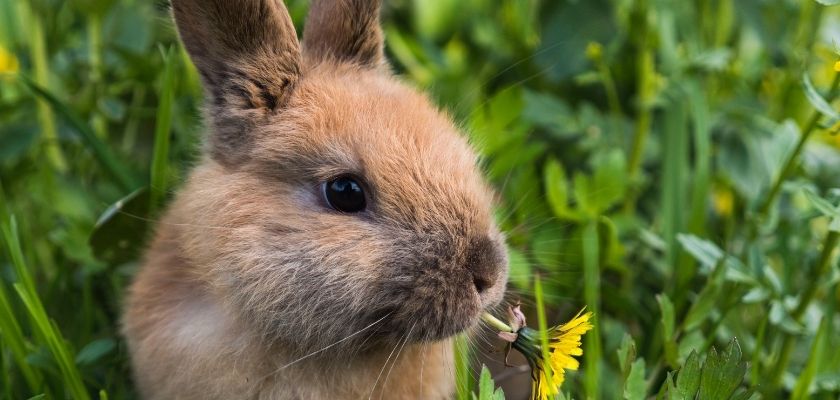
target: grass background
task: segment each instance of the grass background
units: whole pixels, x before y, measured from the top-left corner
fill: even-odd
[[[563,321],[584,304],[597,313],[596,329],[587,335],[581,372],[569,375],[563,390],[574,398],[730,398],[750,397],[836,399],[840,391],[840,293],[837,248],[840,225],[840,136],[834,135],[840,116],[832,102],[838,87],[840,13],[831,0],[387,0],[383,16],[389,58],[398,72],[453,113],[483,154],[486,174],[502,195],[497,217],[509,237],[511,260],[510,292],[533,314],[535,277],[539,281],[549,323]],[[0,83],[0,223],[3,245],[0,254],[0,398],[133,398],[125,347],[117,332],[122,293],[133,272],[148,229],[195,159],[201,131],[199,79],[176,38],[165,7],[140,0],[0,0]],[[461,362],[458,398],[470,399],[478,375],[469,362]],[[300,32],[308,4],[304,1],[286,1]],[[459,347],[463,358],[472,353],[466,345]]]

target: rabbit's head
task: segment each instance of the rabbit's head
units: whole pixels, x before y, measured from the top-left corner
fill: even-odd
[[[432,105],[428,99],[390,75],[384,58],[377,0],[325,0],[313,2],[301,46],[289,15],[281,0],[171,0],[179,33],[201,76],[206,90],[206,114],[210,131],[206,140],[206,154],[181,195],[181,210],[185,210],[184,256],[200,269],[198,278],[227,309],[266,340],[291,344],[302,353],[343,340],[357,349],[405,340],[416,341],[443,339],[475,325],[482,310],[500,303],[507,281],[507,258],[503,238],[493,220],[491,194],[476,165],[478,159],[451,120]]]

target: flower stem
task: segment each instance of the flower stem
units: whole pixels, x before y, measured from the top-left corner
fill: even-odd
[[[481,316],[482,320],[490,325],[494,328],[500,331],[507,332],[513,332],[513,329],[507,324],[485,311]]]
[[[826,236],[821,253],[813,274],[814,279],[808,280],[808,285],[802,293],[800,300],[791,315],[794,320],[798,322],[801,318],[816,295],[819,285],[825,281],[824,277],[830,270],[833,251],[840,242],[840,233],[832,231]],[[777,387],[791,357],[794,343],[794,336],[789,334],[785,334],[779,356],[774,373],[770,382],[773,387]]]
[[[552,371],[552,365],[549,361],[550,359],[549,352],[547,319],[545,313],[544,297],[540,274],[534,274],[534,288],[537,312],[539,331],[540,349],[546,381],[549,386],[553,386],[554,381],[552,377],[555,371]],[[549,388],[549,393],[555,393],[560,388]]]

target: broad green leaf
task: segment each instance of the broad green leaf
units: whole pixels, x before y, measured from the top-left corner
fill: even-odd
[[[663,329],[664,338],[667,340],[673,339],[674,329],[674,307],[670,299],[666,294],[661,294],[656,296],[657,302],[659,303],[661,314],[661,322]]]
[[[486,366],[482,364],[482,367],[478,385],[479,391],[479,400],[492,400],[494,389],[494,383],[490,373]]]
[[[546,163],[543,170],[543,176],[544,184],[547,200],[557,218],[566,218],[570,216],[568,186],[566,175],[562,164],[552,157]]]
[[[698,395],[699,399],[727,399],[732,395],[743,380],[746,370],[746,362],[742,361],[742,353],[739,345],[737,339],[733,339],[724,351],[720,353],[713,347],[710,349],[703,367]]]
[[[646,394],[645,371],[645,363],[644,359],[637,359],[632,363],[629,375],[626,380],[623,395],[625,400],[644,400]]]
[[[612,149],[604,153],[599,154],[592,159],[594,171],[592,178],[592,184],[590,190],[591,205],[599,214],[607,210],[618,203],[624,198],[627,187],[627,167],[624,153],[618,149]]]
[[[702,372],[699,357],[696,351],[692,351],[686,360],[683,366],[680,370],[677,376],[676,387],[677,385],[676,391],[679,395],[679,399],[694,399],[700,385],[701,375]]]
[[[622,339],[619,349],[617,350],[617,354],[622,374],[625,378],[629,375],[632,362],[635,360],[636,352],[635,344],[632,338],[629,334],[625,333]]]

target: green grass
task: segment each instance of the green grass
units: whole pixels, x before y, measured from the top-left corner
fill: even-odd
[[[581,371],[567,373],[563,393],[575,398],[680,398],[699,392],[723,396],[755,393],[765,399],[836,399],[840,392],[840,338],[838,243],[840,236],[840,146],[838,105],[840,9],[827,0],[603,0],[571,1],[471,0],[388,0],[384,16],[388,53],[396,71],[451,112],[481,153],[484,172],[500,194],[498,215],[512,251],[510,299],[520,298],[531,323],[549,327],[566,320],[584,305],[596,313],[596,328],[586,336]],[[195,160],[201,133],[199,78],[177,41],[166,11],[145,0],[59,1],[0,1],[0,46],[18,59],[20,72],[0,76],[0,333],[0,398],[134,398],[125,345],[118,332],[121,303],[149,229]],[[458,340],[458,399],[469,399],[480,385],[483,398],[496,398],[475,360],[486,350],[468,348],[481,340]],[[300,31],[308,2],[289,0],[291,13]]]

